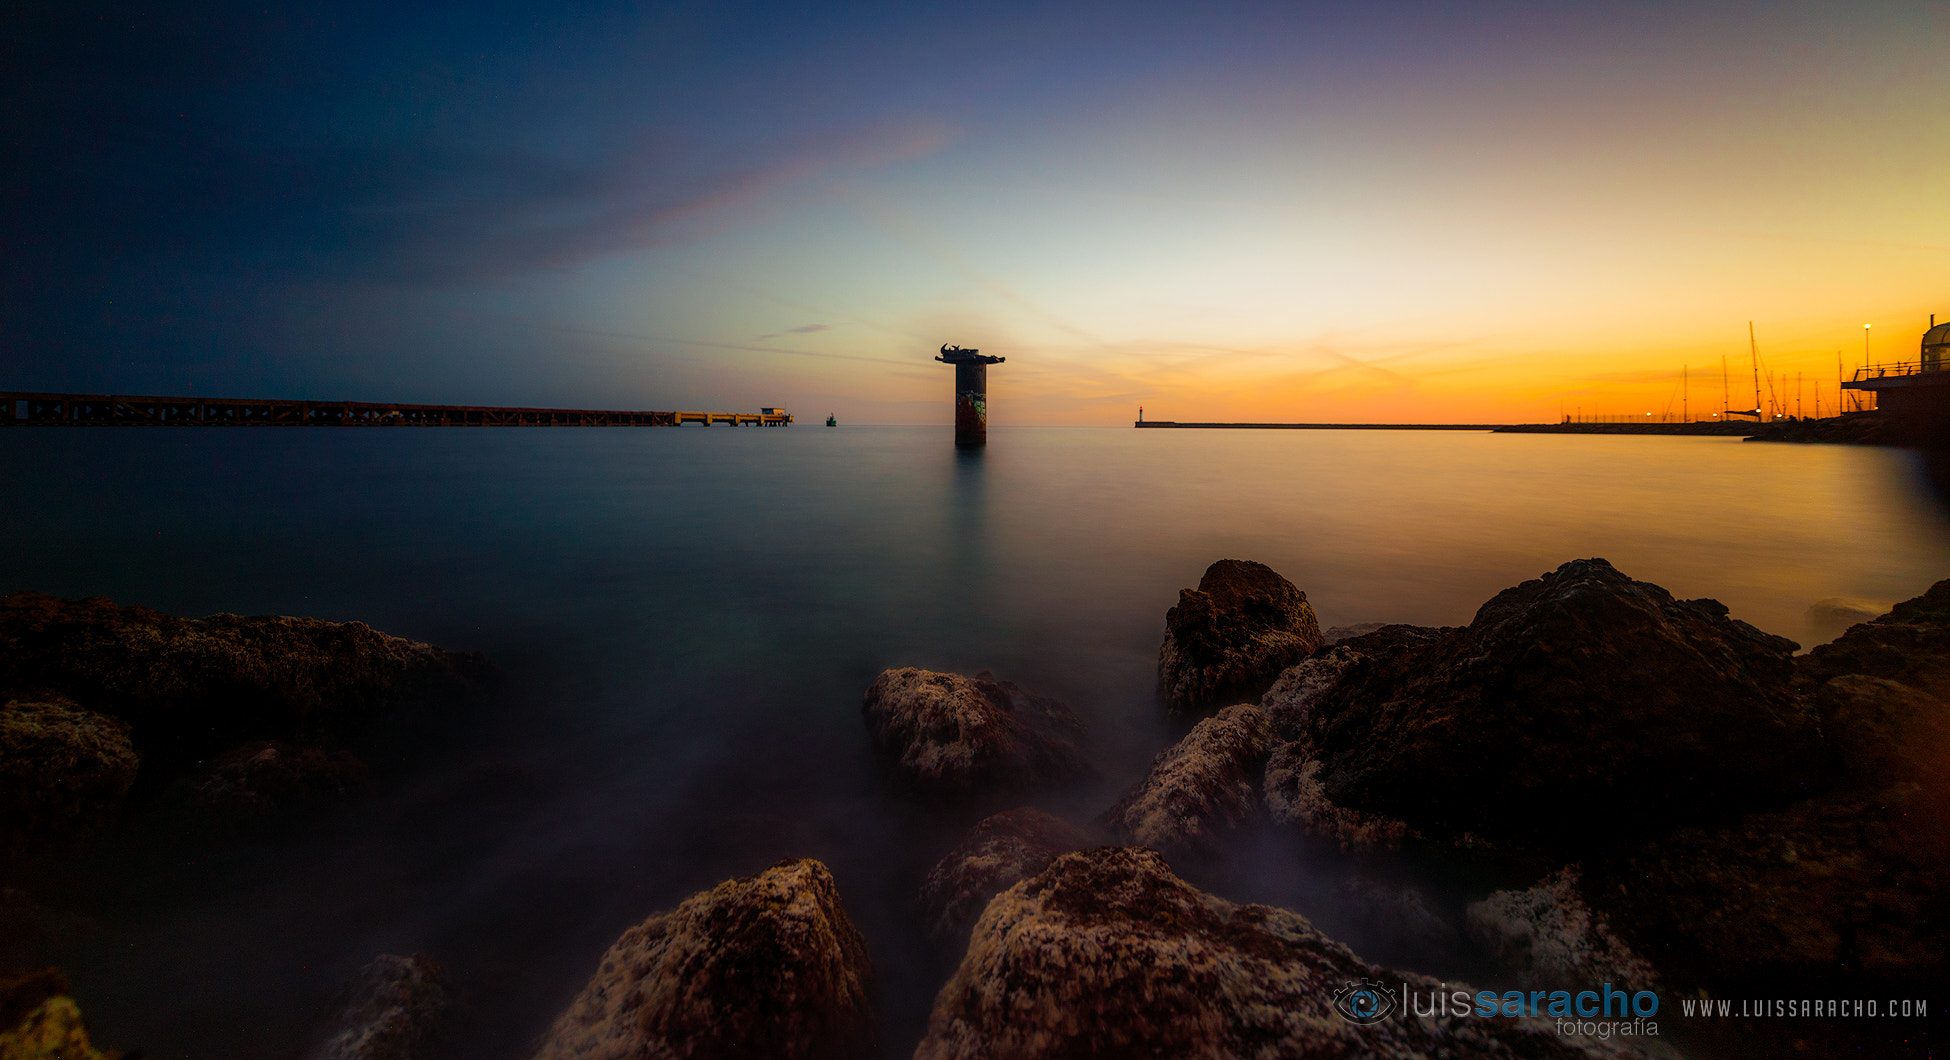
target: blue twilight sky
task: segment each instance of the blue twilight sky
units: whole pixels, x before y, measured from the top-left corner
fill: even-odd
[[[6,14],[0,388],[724,410],[779,404],[852,422],[946,422],[950,372],[928,358],[945,341],[1008,356],[991,380],[994,423],[1126,423],[1141,403],[1155,419],[1551,420],[1561,405],[1615,412],[1719,406],[1721,357],[1744,367],[1751,319],[1769,369],[1833,385],[1837,361],[1884,360],[1910,357],[1929,313],[1950,314],[1950,4],[1678,4],[556,5],[30,4]]]

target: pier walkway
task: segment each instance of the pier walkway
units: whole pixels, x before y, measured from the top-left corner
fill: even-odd
[[[755,413],[684,411],[635,411],[258,399],[229,399],[0,391],[0,426],[474,426],[678,426],[686,424],[781,427],[791,425],[794,417],[780,409],[767,408]]]

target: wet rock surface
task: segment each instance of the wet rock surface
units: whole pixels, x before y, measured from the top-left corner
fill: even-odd
[[[554,1024],[536,1055],[537,1060],[620,1060],[624,1058],[843,1058],[859,1055],[871,1038],[870,969],[864,941],[843,912],[832,876],[818,860],[785,860],[754,876],[730,880],[628,930],[609,950],[589,984]]]
[[[938,939],[956,938],[966,932],[994,896],[1018,882],[1041,873],[1056,857],[1091,845],[1089,835],[1059,818],[1037,809],[1025,807],[998,813],[982,820],[929,873],[920,889],[920,901],[930,935]]]
[[[1700,814],[1719,814],[1805,792],[1820,776],[1822,753],[1813,712],[1791,692],[1794,644],[1727,617],[1725,608],[1710,600],[1681,601],[1596,559],[1575,561],[1491,599],[1468,626],[1421,647],[1409,645],[1353,664],[1307,713],[1301,757],[1316,760],[1319,791],[1334,805],[1404,822],[1425,832],[1498,836],[1574,844],[1619,828],[1646,828]],[[1360,637],[1341,645],[1360,650]]]
[[[1323,644],[1316,617],[1303,592],[1270,568],[1257,562],[1225,559],[1209,566],[1196,589],[1181,589],[1179,604],[1166,613],[1166,636],[1160,651],[1160,686],[1172,710],[1194,712],[1235,702],[1256,700],[1287,666],[1300,662]]]
[[[985,788],[1029,788],[1049,786],[1088,775],[1090,769],[1081,751],[1082,730],[1072,712],[1060,702],[1026,693],[1013,683],[997,681],[986,672],[975,677],[910,668],[884,670],[865,694],[862,712],[877,751],[898,781],[919,792],[940,796],[966,795]]]
[[[1266,713],[1256,707],[1237,703],[1200,722],[1179,742],[1156,757],[1145,779],[1102,816],[1101,824],[1122,842],[1152,848],[1171,855],[1221,856],[1227,834],[1259,816],[1266,760],[1276,740]]]
[[[915,1060],[1007,1057],[1016,1060],[1088,1056],[1283,1057],[1574,1057],[1626,1055],[1619,1045],[1563,1038],[1544,1020],[1423,1018],[1402,1014],[1370,1026],[1356,1026],[1332,1010],[1334,994],[1349,982],[1370,977],[1425,993],[1439,988],[1434,980],[1385,972],[1322,934],[1296,913],[1262,906],[1239,905],[1202,893],[1172,874],[1158,853],[1145,849],[1103,848],[1061,856],[1042,874],[1014,886],[991,903],[977,924],[960,967],[938,995]]]
[[[449,1006],[449,991],[443,971],[425,954],[402,955],[380,955],[366,966],[348,987],[346,999],[328,1035],[309,1055],[307,1060],[413,1060],[427,1055]]]

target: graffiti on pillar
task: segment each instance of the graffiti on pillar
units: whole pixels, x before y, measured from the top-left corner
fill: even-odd
[[[965,349],[957,345],[943,344],[935,360],[956,366],[956,445],[961,446],[980,446],[986,444],[986,370],[989,365],[1003,362],[1006,358],[982,355],[978,349]]]

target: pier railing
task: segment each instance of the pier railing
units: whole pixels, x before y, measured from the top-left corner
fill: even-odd
[[[1918,361],[1916,362],[1902,362],[1859,368],[1855,370],[1852,381],[1913,375],[1944,370],[1944,365],[1937,361]]]
[[[678,426],[685,424],[782,427],[793,423],[792,415],[782,412],[635,411],[261,399],[223,399],[0,391],[0,425],[51,426]]]

